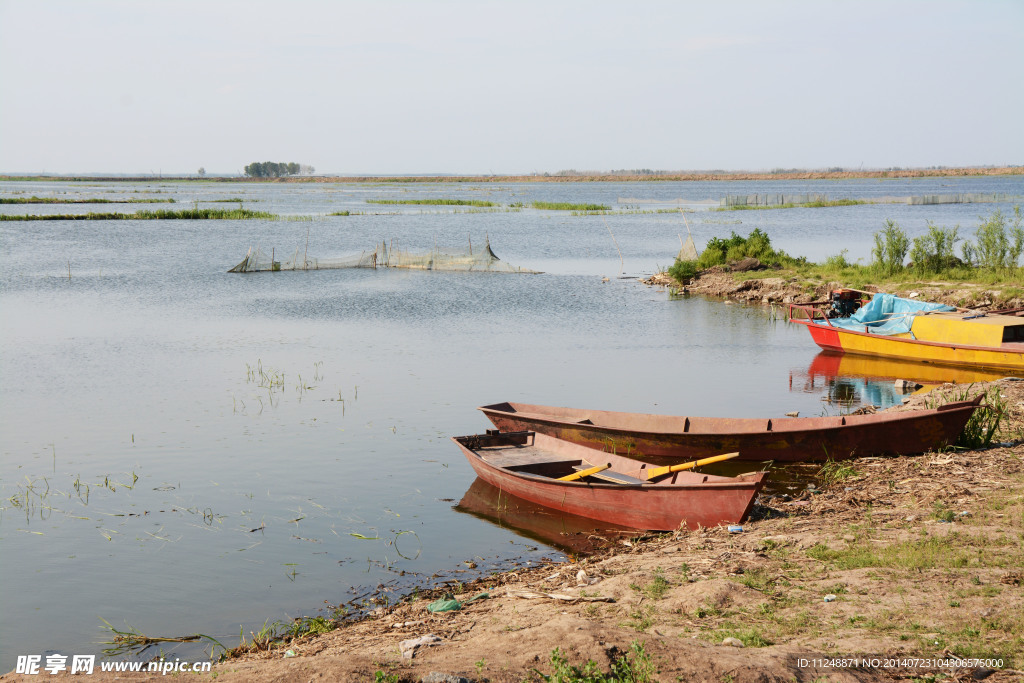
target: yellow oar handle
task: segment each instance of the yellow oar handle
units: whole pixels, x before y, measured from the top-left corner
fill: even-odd
[[[558,478],[559,481],[573,481],[602,471],[606,469],[610,468],[611,464],[604,464],[579,471],[569,475]]]
[[[724,454],[676,465],[660,467],[647,470],[647,478],[650,479],[663,476],[675,472],[691,469],[700,466],[730,459],[738,456],[739,452]]]

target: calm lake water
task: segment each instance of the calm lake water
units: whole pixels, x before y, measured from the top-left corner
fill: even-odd
[[[913,378],[922,368],[843,363],[821,355],[802,329],[771,320],[764,309],[668,295],[634,279],[671,263],[687,228],[678,214],[640,213],[588,216],[536,211],[471,212],[444,207],[371,205],[366,199],[465,198],[507,203],[541,200],[648,208],[755,192],[821,192],[837,198],[974,192],[1024,194],[1021,178],[748,183],[275,185],[199,183],[0,183],[0,197],[175,198],[177,205],[0,205],[5,214],[179,208],[216,199],[241,199],[247,207],[312,220],[5,222],[0,225],[0,286],[2,293],[0,428],[0,563],[0,670],[10,670],[18,654],[97,654],[108,635],[102,620],[151,635],[211,634],[229,646],[267,621],[317,613],[325,603],[342,604],[383,584],[400,588],[430,580],[465,579],[518,559],[563,558],[552,536],[501,525],[456,507],[475,478],[449,437],[490,427],[475,406],[507,400],[642,412],[732,416],[835,413],[864,402],[888,406],[900,400],[891,387],[893,376]],[[875,206],[686,214],[698,248],[710,237],[763,228],[777,246],[817,261],[848,247],[850,260],[869,259],[872,234],[890,217],[915,236],[931,221],[972,233],[978,216],[1009,204]],[[386,238],[408,249],[481,244],[487,236],[498,257],[544,275],[361,270],[228,274],[252,246],[290,254],[298,247],[319,258],[357,253]],[[323,216],[346,210],[367,215]]]

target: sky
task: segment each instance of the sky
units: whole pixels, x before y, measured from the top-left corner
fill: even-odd
[[[298,161],[326,174],[518,174],[581,170],[770,170],[780,168],[869,168],[1024,164],[1024,0],[607,1],[297,0],[0,0],[0,173],[93,173],[238,174],[250,161]]]

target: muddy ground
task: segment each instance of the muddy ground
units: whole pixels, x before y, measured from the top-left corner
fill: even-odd
[[[995,448],[894,458],[862,458],[827,467],[818,486],[795,496],[762,497],[740,534],[717,528],[644,536],[608,536],[599,555],[574,563],[525,568],[455,586],[451,595],[462,602],[482,592],[489,594],[450,612],[430,613],[426,606],[441,596],[438,591],[421,593],[332,632],[254,649],[215,666],[217,681],[388,681],[459,680],[504,682],[537,681],[556,672],[551,653],[557,647],[572,667],[592,662],[603,672],[624,656],[635,672],[638,645],[649,659],[650,681],[769,681],[1024,680],[1024,415],[1024,381],[1002,380],[970,389],[995,391],[1008,417]],[[1002,660],[1002,667],[948,668],[906,665],[911,657],[947,659],[951,654]],[[814,660],[837,655],[862,655],[878,660],[872,667],[838,669],[812,665]],[[402,642],[433,635],[438,641],[403,657]],[[96,674],[93,680],[159,680],[159,675]],[[965,388],[947,385],[936,390],[956,398]],[[8,674],[2,681],[39,679]]]

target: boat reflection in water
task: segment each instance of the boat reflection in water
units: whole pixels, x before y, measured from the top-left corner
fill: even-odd
[[[556,548],[571,554],[589,554],[600,548],[610,544],[610,540],[621,535],[635,536],[642,533],[637,530],[566,513],[530,502],[511,495],[477,477],[454,509],[487,521],[499,527],[511,530],[524,537]]]
[[[922,385],[918,391],[928,391],[934,387],[946,383],[968,384],[995,380],[1008,376],[1022,376],[1014,371],[940,365],[928,363],[846,354],[821,352],[810,362],[803,391],[818,391],[823,384],[827,387],[827,401],[831,404],[845,406],[868,404],[884,409],[902,404],[905,394],[895,386],[895,380],[909,380]]]

